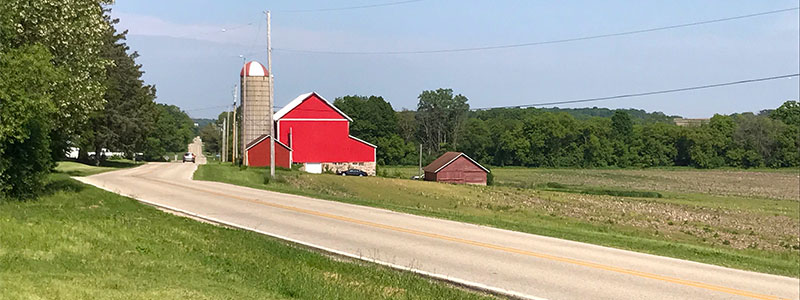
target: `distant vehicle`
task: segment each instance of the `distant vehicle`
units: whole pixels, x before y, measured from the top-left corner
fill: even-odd
[[[419,175],[414,175],[416,176],[412,176],[411,179],[414,180],[419,180],[423,179],[423,176]]]
[[[369,175],[365,172],[361,170],[357,169],[350,169],[348,170],[337,173],[340,175],[345,176],[367,176]]]
[[[192,152],[188,152],[184,154],[183,159],[183,163],[187,162],[188,161],[192,161],[190,162],[195,163],[195,154],[191,153]]]

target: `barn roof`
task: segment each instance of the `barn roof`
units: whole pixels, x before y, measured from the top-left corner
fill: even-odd
[[[335,111],[341,115],[346,119],[352,123],[352,119],[324,98],[315,92],[311,92],[309,93],[301,94],[286,105],[273,115],[273,119],[277,121],[308,99],[313,95],[315,95]]]
[[[423,168],[424,172],[429,172],[436,173],[462,156],[464,157],[488,173],[490,171],[471,158],[465,154],[461,152],[447,152],[441,156],[428,165]]]
[[[365,144],[374,148],[377,148],[377,146],[373,144],[372,144],[354,136],[350,135],[349,136],[350,138]]]
[[[270,135],[268,134],[262,134],[262,135],[248,143],[245,148],[245,150],[248,150],[256,145],[257,145],[266,139],[270,137]],[[274,139],[276,143],[291,151],[292,149],[277,139]]]
[[[241,77],[247,76],[254,77],[264,77],[269,75],[268,70],[263,65],[256,61],[252,61],[245,64],[240,72]]]

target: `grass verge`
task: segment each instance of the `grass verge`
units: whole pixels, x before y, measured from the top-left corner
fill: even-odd
[[[800,277],[800,238],[796,235],[800,226],[800,208],[797,201],[671,192],[659,193],[663,198],[619,196],[531,189],[507,186],[474,186],[454,185],[398,179],[369,177],[363,178],[307,174],[294,171],[278,171],[278,179],[264,183],[265,170],[260,168],[241,169],[223,164],[202,165],[194,175],[194,179],[223,182],[245,186],[393,210],[403,212],[472,223],[677,258],[741,269],[795,277]]]
[[[252,232],[219,227],[168,214],[130,199],[77,182],[65,174],[53,173],[49,178],[47,194],[36,200],[0,203],[0,288],[3,298],[50,298],[55,296],[66,299],[164,299],[187,298],[214,299],[397,299],[480,299],[489,297],[428,280],[407,272],[400,272],[370,264],[344,262],[286,244],[277,240]]]
[[[122,168],[129,168],[142,165],[142,163],[134,162],[131,160],[108,160],[102,162],[100,166],[94,166],[73,161],[62,161],[58,162],[55,171],[59,173],[63,173],[72,176],[88,176],[100,173],[116,170]]]

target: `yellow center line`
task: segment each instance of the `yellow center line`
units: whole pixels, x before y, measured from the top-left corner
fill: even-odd
[[[143,179],[163,183],[196,191],[200,191],[227,198],[231,198],[256,204],[337,220],[382,229],[459,243],[533,257],[619,273],[694,287],[757,299],[772,300],[780,300],[785,298],[755,293],[743,290],[688,280],[606,265],[530,251],[449,236],[367,221],[291,206],[242,197],[180,184],[165,180],[135,176]]]

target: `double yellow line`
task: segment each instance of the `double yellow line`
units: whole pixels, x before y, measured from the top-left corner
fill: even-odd
[[[720,292],[734,295],[766,300],[783,300],[784,298],[710,284],[650,273],[632,270],[546,254],[481,242],[438,234],[372,222],[336,215],[302,208],[252,199],[175,183],[165,180],[135,176],[143,179],[180,187],[194,191],[199,191],[223,197],[235,199],[252,203],[336,220],[351,223],[382,229],[453,242],[538,258],[586,267],[651,279]]]

